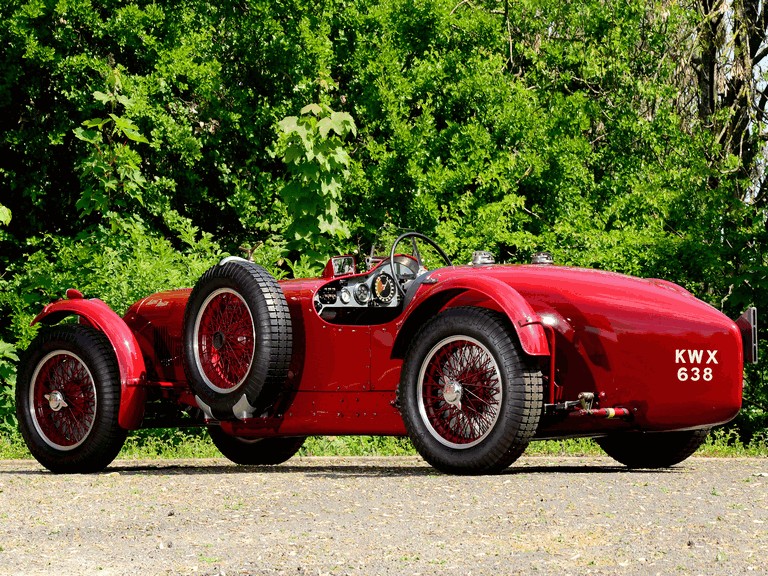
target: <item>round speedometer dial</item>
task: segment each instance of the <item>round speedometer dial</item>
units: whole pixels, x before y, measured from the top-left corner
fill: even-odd
[[[363,305],[367,304],[370,298],[371,293],[370,289],[367,284],[361,283],[354,288],[354,297],[358,304]]]
[[[393,299],[396,293],[396,290],[393,277],[386,273],[381,273],[376,278],[373,283],[374,298],[379,302],[383,304],[389,304]]]

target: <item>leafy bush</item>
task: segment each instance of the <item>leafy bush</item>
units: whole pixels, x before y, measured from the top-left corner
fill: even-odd
[[[15,409],[14,390],[16,375],[15,363],[19,361],[13,346],[0,340],[0,435],[14,435],[17,431],[17,420],[15,414]]]
[[[9,267],[10,279],[0,281],[0,310],[10,311],[12,333],[17,335],[18,348],[26,348],[36,331],[36,327],[29,327],[30,322],[45,304],[62,297],[68,288],[76,288],[89,297],[99,297],[121,315],[136,300],[159,290],[191,286],[205,269],[219,258],[218,245],[207,235],[193,241],[194,229],[189,230],[190,244],[179,246],[148,230],[139,220],[120,221],[115,229],[98,226],[86,230],[74,237],[65,237],[49,235],[30,240],[28,246],[29,254],[24,260]]]
[[[14,388],[16,377],[16,369],[15,364],[18,360],[15,348],[10,344],[0,339],[0,436],[16,434],[17,427],[17,420],[15,414]],[[0,203],[0,225],[7,225],[11,219],[11,212]]]
[[[319,264],[328,260],[334,242],[349,237],[349,230],[340,217],[342,201],[342,184],[349,174],[350,157],[343,145],[344,138],[349,134],[356,135],[356,126],[349,113],[333,111],[326,105],[310,104],[301,109],[301,117],[289,116],[279,122],[281,133],[275,153],[283,158],[290,177],[280,193],[289,217],[283,234],[288,242],[288,247]]]

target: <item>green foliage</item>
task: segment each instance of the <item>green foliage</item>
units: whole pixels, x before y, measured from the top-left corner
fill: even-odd
[[[94,118],[83,122],[81,127],[74,129],[74,135],[79,139],[91,145],[91,151],[82,161],[80,169],[84,177],[83,193],[74,206],[85,216],[98,211],[111,220],[130,207],[132,202],[144,205],[142,194],[146,181],[140,169],[141,157],[124,139],[139,143],[149,144],[148,140],[140,134],[137,126],[129,119],[110,112],[107,118]],[[131,99],[116,92],[104,93],[97,90],[94,94],[94,99],[108,106],[114,111],[118,103],[128,110],[134,105]],[[120,85],[116,74],[113,89],[118,90]]]
[[[538,441],[532,442],[526,450],[526,455],[535,456],[605,456],[605,454],[599,446],[590,438],[570,438],[572,439]]]
[[[17,420],[15,414],[14,388],[16,377],[16,364],[19,359],[13,346],[0,340],[0,435],[11,435],[15,433],[17,429]]]
[[[0,280],[0,310],[10,312],[12,332],[16,335],[19,348],[27,347],[37,328],[28,324],[45,304],[62,297],[67,288],[76,287],[88,297],[99,297],[121,315],[136,300],[159,290],[191,286],[203,272],[219,258],[218,247],[208,236],[179,248],[164,238],[146,229],[142,221],[130,220],[121,222],[119,227],[115,229],[99,226],[88,229],[74,237],[65,237],[48,235],[28,241],[29,254],[24,260],[9,266],[10,280]]]
[[[7,433],[0,433],[0,459],[27,459],[32,457],[18,430],[14,430]]]
[[[15,434],[17,427],[17,420],[15,416],[15,409],[14,391],[16,376],[16,364],[19,360],[14,346],[0,339],[0,436],[4,434],[9,435]],[[0,204],[0,224],[4,225],[9,223],[11,218],[10,211]]]
[[[203,430],[138,430],[129,436],[118,458],[126,460],[212,458],[223,458]],[[417,454],[407,438],[370,436],[333,436],[329,437],[309,437],[298,454],[299,457],[389,456],[412,456]],[[696,452],[696,456],[711,457],[768,457],[768,442],[764,436],[756,437],[747,443],[743,443],[734,429],[718,428],[712,432],[703,446]],[[526,451],[526,457],[578,457],[582,456],[605,457],[604,452],[590,438],[573,439],[532,442]],[[0,435],[0,459],[32,458],[19,435]]]
[[[300,117],[288,116],[279,122],[280,134],[275,154],[281,156],[287,167],[288,180],[279,193],[289,216],[283,235],[288,241],[288,248],[301,251],[318,263],[327,261],[334,240],[340,240],[349,237],[349,230],[340,217],[340,207],[342,199],[342,186],[349,173],[350,157],[342,142],[349,134],[356,135],[357,131],[354,121],[348,113],[332,111],[327,105],[311,104],[302,108]]]
[[[703,446],[695,453],[700,456],[721,457],[764,457],[768,456],[768,438],[765,431],[758,435],[752,437],[748,442],[744,442],[741,437],[735,429],[722,427],[716,429],[711,432]]]
[[[412,455],[416,453],[409,439],[397,437],[371,436],[326,436],[322,437],[309,437],[299,452],[300,456],[395,456]]]
[[[186,458],[218,458],[222,457],[220,453],[210,440],[207,433],[201,429],[186,430],[182,429],[161,429],[159,430],[139,430],[129,435],[118,457],[122,459],[155,459]]]

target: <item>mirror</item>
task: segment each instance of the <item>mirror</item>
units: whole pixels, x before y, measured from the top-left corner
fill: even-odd
[[[356,271],[355,260],[354,256],[348,255],[344,255],[331,258],[325,268],[323,275],[325,277],[333,277],[354,274]]]

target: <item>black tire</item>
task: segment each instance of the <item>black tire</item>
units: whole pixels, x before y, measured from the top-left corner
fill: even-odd
[[[227,434],[217,427],[209,427],[208,431],[213,443],[226,458],[239,465],[275,465],[283,463],[295,455],[305,442],[306,437],[287,437],[257,438],[253,439],[234,436]]]
[[[125,442],[127,432],[119,427],[118,420],[121,392],[119,371],[114,351],[107,337],[101,332],[89,327],[71,324],[45,329],[33,340],[20,363],[16,388],[16,408],[21,433],[32,455],[45,467],[55,473],[87,473],[100,471],[112,462]]]
[[[540,370],[527,362],[519,348],[517,340],[500,313],[481,308],[458,308],[445,311],[428,322],[415,337],[405,359],[398,394],[398,400],[407,431],[416,449],[427,462],[442,472],[457,474],[485,474],[496,473],[506,468],[521,455],[536,432],[542,409],[543,385]]]
[[[281,288],[273,277],[262,266],[240,259],[236,259],[211,267],[199,280],[192,291],[185,310],[184,325],[184,366],[190,386],[202,404],[201,408],[210,410],[212,416],[220,420],[252,417],[256,411],[264,409],[274,399],[287,377],[292,351],[292,327],[287,303]]]
[[[706,440],[709,433],[709,429],[696,430],[648,433],[634,432],[616,434],[595,439],[598,445],[605,451],[608,456],[630,468],[663,468],[670,467],[683,461],[692,455]]]

